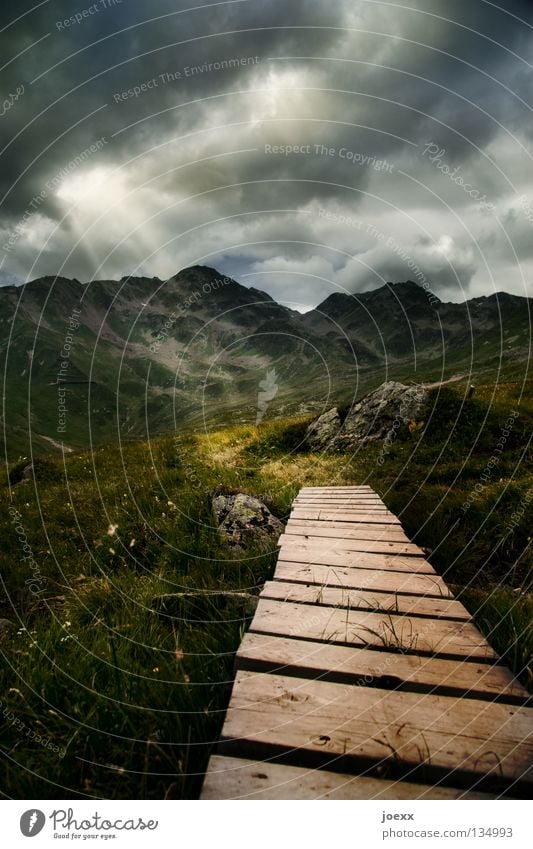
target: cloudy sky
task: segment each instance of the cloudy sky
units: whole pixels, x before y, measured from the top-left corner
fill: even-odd
[[[427,283],[442,299],[456,301],[501,290],[533,296],[533,111],[532,106],[533,2],[474,0],[230,0],[203,4],[190,0],[35,0],[3,0],[0,23],[1,90],[0,121],[0,284],[57,274],[86,281],[138,273],[165,279],[192,263],[208,264],[301,310],[316,304],[333,291],[359,292],[408,278]]]

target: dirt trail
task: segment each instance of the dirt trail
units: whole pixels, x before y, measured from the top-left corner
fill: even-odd
[[[464,374],[458,374],[451,377],[445,380],[439,382],[427,383],[423,383],[420,385],[426,389],[430,389],[439,387],[444,385],[464,379],[468,376]]]
[[[59,443],[52,438],[44,435],[40,435],[42,439],[46,440],[56,448],[61,451],[68,454],[73,453],[74,449],[71,448],[63,443]]]

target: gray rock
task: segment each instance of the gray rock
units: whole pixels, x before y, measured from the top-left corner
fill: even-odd
[[[9,474],[10,486],[19,486],[28,483],[34,479],[34,467],[31,463],[21,468],[17,467]]]
[[[407,434],[410,422],[415,422],[419,425],[427,413],[429,405],[429,394],[421,385],[410,386],[390,380],[360,400],[349,412],[334,438],[330,438],[327,446],[330,450],[345,451],[353,450],[364,444],[392,439]],[[337,412],[334,408],[312,424],[309,429],[314,428],[312,434],[321,431],[320,421],[325,418],[325,430],[327,434],[327,423],[336,421]]]
[[[429,403],[429,394],[423,387],[415,385],[409,386],[390,380],[363,398],[347,416],[341,433],[336,441],[336,447],[340,450],[348,450],[363,444],[393,438],[406,433],[410,422],[418,422],[425,416]]]
[[[272,514],[265,504],[252,496],[242,493],[234,495],[219,495],[214,497],[212,504],[220,532],[225,536],[231,545],[243,549],[258,545],[269,547],[274,546],[278,537],[284,530],[284,524]]]
[[[339,414],[337,408],[332,408],[310,424],[305,435],[305,444],[313,451],[324,451],[331,447],[341,428],[341,419]]]
[[[14,633],[16,625],[11,621],[4,618],[0,618],[0,643],[5,641]]]

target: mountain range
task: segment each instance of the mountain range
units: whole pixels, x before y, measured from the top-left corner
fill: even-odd
[[[35,453],[77,450],[119,439],[143,438],[172,429],[200,427],[322,411],[335,403],[345,404],[388,379],[435,382],[458,374],[474,381],[486,373],[521,374],[529,356],[532,299],[502,293],[458,303],[445,303],[412,281],[390,284],[356,295],[335,293],[305,315],[287,308],[262,291],[242,285],[212,268],[194,265],[165,281],[144,277],[124,277],[120,281],[102,280],[85,283],[60,277],[44,277],[18,287],[0,289],[1,355],[4,379],[3,444],[8,460]]]

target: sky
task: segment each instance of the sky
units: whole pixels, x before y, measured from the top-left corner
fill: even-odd
[[[184,267],[204,263],[297,309],[309,309],[337,291],[358,293],[410,278],[451,302],[503,291],[533,297],[533,106],[532,102],[533,2],[460,0],[231,0],[206,4],[187,0],[68,0],[3,0],[0,16],[0,285],[26,282],[50,274],[87,281],[135,274],[168,279]]]

